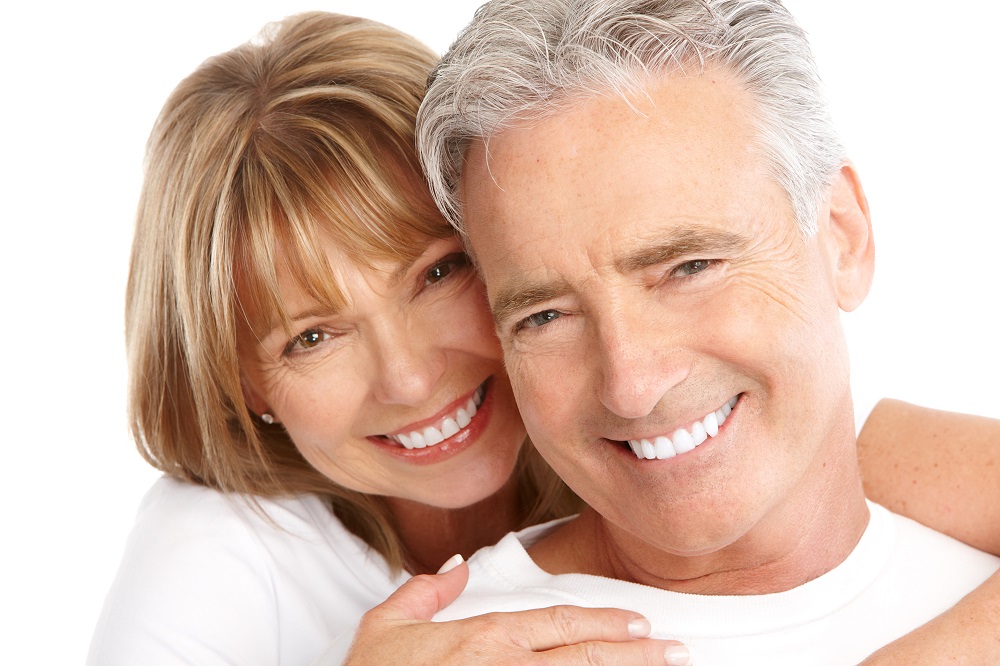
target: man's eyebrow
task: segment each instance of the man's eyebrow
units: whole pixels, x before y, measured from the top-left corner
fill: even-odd
[[[548,300],[567,294],[570,290],[569,286],[563,279],[554,282],[541,284],[519,281],[501,291],[491,305],[493,317],[496,326],[498,327],[514,313],[528,309]]]
[[[649,267],[669,263],[681,256],[693,257],[699,255],[710,258],[719,253],[725,254],[746,248],[750,239],[732,232],[697,228],[682,228],[671,232],[651,245],[630,252],[614,261],[614,267],[617,272],[624,275]]]

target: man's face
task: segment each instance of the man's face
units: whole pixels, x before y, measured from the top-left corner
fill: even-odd
[[[749,120],[753,101],[724,74],[709,72],[699,77],[667,79],[649,87],[649,100],[635,96],[639,114],[616,96],[592,98],[543,122],[503,132],[485,145],[470,147],[462,184],[464,212],[472,248],[480,263],[516,397],[533,442],[562,477],[622,536],[680,555],[708,554],[735,542],[763,521],[793,520],[826,489],[824,468],[847,450],[853,436],[847,357],[839,322],[837,287],[838,237],[824,221],[830,209],[820,211],[820,234],[804,239],[797,230],[788,196],[768,175]],[[735,399],[737,405],[713,437],[710,415]],[[660,451],[664,459],[639,459],[628,439],[641,454]]]

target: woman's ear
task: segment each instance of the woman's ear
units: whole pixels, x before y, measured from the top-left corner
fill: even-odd
[[[276,422],[267,403],[250,384],[245,377],[241,377],[241,388],[245,402],[250,411],[269,424]]]
[[[829,217],[826,231],[829,235],[829,257],[833,271],[834,284],[839,307],[844,311],[851,311],[858,307],[868,294],[873,277],[875,253],[869,206],[859,178],[852,164],[848,163],[841,168],[832,185],[829,206]]]

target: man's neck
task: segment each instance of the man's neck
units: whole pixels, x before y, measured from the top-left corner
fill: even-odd
[[[745,534],[718,551],[691,556],[666,552],[620,529],[589,508],[579,516],[534,545],[528,552],[539,566],[550,573],[583,573],[618,579],[674,591],[697,594],[764,594],[788,590],[824,574],[843,562],[857,544],[867,525],[869,515],[855,461],[851,459],[842,470],[831,470],[810,487],[802,488],[781,505],[773,508]]]

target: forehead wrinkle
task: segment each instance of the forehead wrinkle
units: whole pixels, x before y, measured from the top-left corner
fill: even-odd
[[[563,278],[550,282],[542,283],[520,280],[501,290],[491,306],[494,322],[498,327],[514,313],[530,308],[545,301],[562,296],[570,292],[569,284]]]
[[[614,261],[614,268],[619,274],[626,275],[642,269],[671,262],[679,257],[702,254],[711,255],[718,253],[728,254],[737,251],[747,249],[750,239],[737,233],[689,226],[672,230],[663,238],[658,239],[653,245],[629,252]]]

